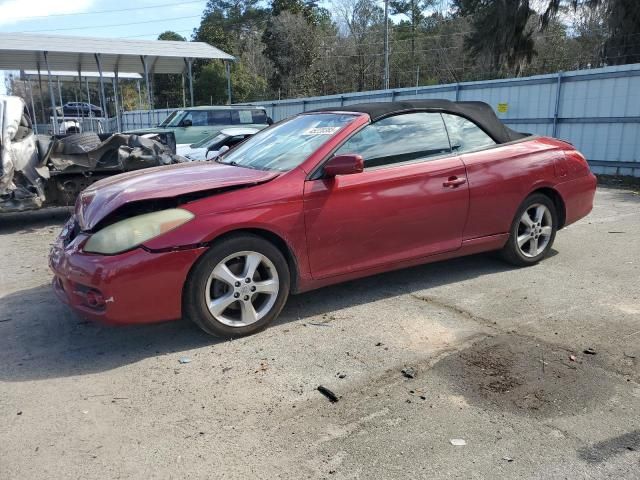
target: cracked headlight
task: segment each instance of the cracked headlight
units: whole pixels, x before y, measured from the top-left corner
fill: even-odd
[[[123,220],[106,227],[91,236],[83,248],[85,252],[105,254],[115,254],[129,250],[149,240],[172,230],[194,218],[191,212],[181,209],[168,209],[161,211],[140,215]]]

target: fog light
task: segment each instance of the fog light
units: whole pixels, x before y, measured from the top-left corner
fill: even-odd
[[[74,292],[77,296],[81,298],[82,302],[87,306],[94,309],[98,310],[102,310],[106,307],[106,303],[104,297],[100,291],[96,289],[79,284],[75,284]]]
[[[85,297],[87,305],[93,308],[105,308],[105,301],[103,295],[99,291],[91,289],[86,292]]]

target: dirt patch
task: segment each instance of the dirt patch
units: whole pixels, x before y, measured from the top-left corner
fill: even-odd
[[[488,408],[512,411],[516,413],[544,418],[588,411],[605,402],[613,395],[616,381],[595,365],[592,357],[575,354],[575,361],[571,360],[572,353],[559,347],[515,335],[501,335],[478,342],[466,349],[442,359],[434,367],[434,371],[451,383],[454,390],[465,398],[468,403]]]

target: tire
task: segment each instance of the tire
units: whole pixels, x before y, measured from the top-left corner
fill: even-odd
[[[547,256],[554,242],[558,224],[558,218],[556,208],[553,201],[547,195],[536,193],[526,198],[518,210],[512,222],[508,241],[500,252],[502,259],[516,266],[528,266],[536,264]]]
[[[185,318],[192,321],[208,334],[225,337],[237,337],[255,333],[263,329],[279,315],[287,300],[290,289],[290,273],[287,261],[278,248],[268,241],[258,236],[250,234],[241,234],[228,237],[214,244],[198,261],[188,276],[183,293],[183,310]],[[257,264],[257,268],[248,268]]]
[[[81,154],[94,149],[101,143],[100,139],[96,133],[92,132],[85,132],[83,133],[78,133],[61,138],[60,141],[63,145],[63,154]]]

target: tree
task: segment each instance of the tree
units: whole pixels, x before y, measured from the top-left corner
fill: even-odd
[[[435,5],[435,0],[393,0],[389,3],[392,16],[393,15],[403,15],[408,17],[411,32],[410,36],[411,44],[411,60],[412,64],[415,64],[415,42],[418,29],[425,18],[425,13],[427,10]]]
[[[599,7],[603,7],[602,12],[605,18],[604,23],[606,34],[604,49],[605,62],[609,64],[621,64],[632,63],[640,61],[640,2],[636,0],[550,0],[542,19],[543,25],[549,22],[563,6],[571,8],[575,11],[581,7],[587,7],[595,10]]]
[[[294,97],[311,94],[308,88],[309,77],[308,73],[317,55],[317,49],[318,41],[316,28],[310,24],[302,13],[292,13],[284,11],[271,20],[264,34],[263,39],[265,46],[264,53],[271,61],[274,68],[270,81],[271,87],[280,94]]]
[[[526,63],[530,61],[535,53],[534,44],[534,27],[529,20],[537,13],[529,6],[529,0],[454,0],[453,4],[458,14],[471,17],[472,32],[466,37],[466,45],[472,53],[487,59],[492,73],[502,74],[509,73],[518,76]]]
[[[345,27],[348,38],[346,45],[348,45],[348,52],[352,52],[348,59],[348,68],[345,72],[351,70],[355,76],[355,89],[359,91],[382,87],[382,60],[383,44],[378,40],[384,37],[384,12],[373,0],[340,0],[334,7],[337,14]],[[376,82],[372,86],[371,81]]]
[[[173,31],[165,31],[158,36],[158,40],[167,41],[186,41],[186,38]]]
[[[174,107],[182,105],[183,99],[183,79],[181,74],[155,74],[153,77],[154,88],[152,89],[154,94],[154,105],[160,108],[170,107]],[[167,41],[187,41],[184,37],[172,31],[165,31],[158,36],[158,40]]]

